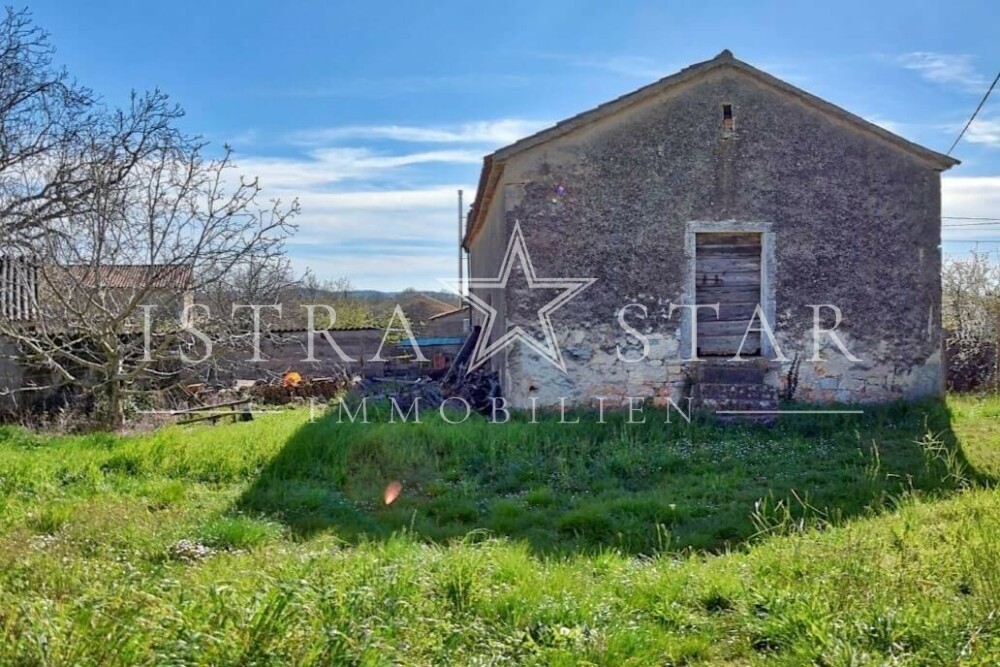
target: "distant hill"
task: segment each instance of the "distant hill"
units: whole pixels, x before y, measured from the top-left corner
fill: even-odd
[[[398,292],[383,292],[375,290],[356,290],[349,293],[351,297],[379,302],[391,301],[400,303],[421,297],[445,304],[451,309],[460,306],[460,299],[453,293],[445,291],[431,291],[405,290]]]
[[[393,304],[398,303],[402,304],[416,296],[426,297],[447,305],[449,309],[453,309],[461,305],[458,296],[451,292],[444,291],[404,290],[396,292],[373,290],[352,290],[347,293],[347,297],[379,304]],[[343,296],[340,292],[320,289],[314,292],[301,287],[297,294],[298,298],[305,298],[314,294],[316,299],[321,300],[337,299]]]

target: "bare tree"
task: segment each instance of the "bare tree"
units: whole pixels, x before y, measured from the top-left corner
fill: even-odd
[[[27,244],[47,231],[47,224],[81,211],[89,205],[97,183],[91,177],[90,156],[94,148],[94,134],[107,120],[99,103],[91,91],[77,84],[66,71],[53,66],[54,50],[45,31],[34,25],[27,10],[6,8],[0,19],[0,237],[8,248],[17,244]],[[136,152],[121,163],[119,172],[103,174],[105,179],[113,182],[128,173],[129,164],[142,160],[145,146],[137,142],[129,142]],[[134,115],[136,122],[170,122],[181,113],[174,108],[166,117]],[[150,135],[159,128],[136,126],[132,131]]]
[[[968,257],[946,261],[943,272],[943,321],[947,331],[948,373],[948,388],[957,390],[1000,389],[1000,276],[1000,256],[974,250]]]
[[[343,276],[336,279],[330,283],[330,291],[336,292],[339,300],[347,300],[351,298],[351,292],[354,291],[354,286],[351,280],[345,276]]]
[[[45,34],[33,27],[25,14],[8,11],[0,29],[0,133],[0,258],[6,258],[7,294],[14,293],[17,308],[0,308],[0,335],[15,343],[22,363],[48,370],[47,386],[67,385],[103,396],[107,425],[121,426],[127,397],[181,381],[181,366],[198,356],[193,348],[230,335],[229,312],[212,312],[207,308],[191,308],[195,295],[226,287],[249,299],[281,287],[276,283],[288,274],[283,244],[299,205],[261,201],[259,182],[239,176],[227,146],[218,157],[207,157],[205,143],[176,129],[182,112],[160,91],[133,95],[127,108],[109,111],[68,81],[66,74],[51,70],[51,51]],[[20,83],[8,85],[4,71],[17,73]]]
[[[282,305],[283,307],[293,299],[304,280],[295,276],[289,260],[282,252],[260,256],[251,256],[240,262],[224,275],[206,285],[199,292],[197,302],[214,312],[234,315],[230,327],[234,334],[240,332],[249,333],[252,327],[252,317],[241,306],[251,304],[266,306]]]

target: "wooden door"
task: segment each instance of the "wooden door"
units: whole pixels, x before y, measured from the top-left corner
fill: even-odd
[[[761,301],[761,233],[716,233],[696,234],[696,304],[719,304],[719,317],[710,309],[698,309],[698,356],[734,356],[740,348],[740,343],[757,306]],[[760,332],[750,332],[740,352],[744,356],[760,355],[761,347]],[[761,323],[755,322],[756,329]]]

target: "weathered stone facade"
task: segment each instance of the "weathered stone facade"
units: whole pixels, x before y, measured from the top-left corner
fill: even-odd
[[[513,345],[492,360],[502,375],[505,396],[515,405],[633,396],[680,400],[692,374],[690,321],[679,311],[669,315],[669,304],[694,303],[694,233],[751,229],[763,237],[764,249],[760,303],[775,332],[777,345],[789,361],[771,363],[766,382],[780,387],[796,354],[800,361],[797,399],[821,402],[869,402],[940,394],[943,387],[942,340],[940,325],[940,172],[956,161],[909,143],[724,54],[504,149],[488,157],[466,239],[473,278],[495,278],[515,223],[519,224],[539,277],[592,277],[597,281],[551,317],[567,367],[565,373],[523,345]],[[512,325],[538,323],[537,311],[553,294],[528,289],[516,270],[506,289],[478,291],[499,311],[494,338]],[[821,361],[813,362],[812,304],[834,304],[843,312],[837,332],[858,361],[849,361],[826,337]],[[619,323],[619,311],[628,303],[624,321],[647,337],[648,349]],[[833,310],[823,309],[823,326],[832,326]],[[723,104],[731,108],[733,124],[723,122]]]

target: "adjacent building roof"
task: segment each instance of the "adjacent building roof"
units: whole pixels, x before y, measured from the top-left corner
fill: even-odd
[[[192,267],[188,265],[148,264],[144,265],[116,265],[97,266],[77,265],[64,267],[73,279],[89,286],[95,286],[99,284],[104,287],[115,289],[132,289],[141,288],[186,290],[191,285]]]
[[[422,293],[414,293],[400,297],[399,302],[404,312],[411,321],[418,322],[424,322],[435,316],[448,312],[454,309],[453,305]]]
[[[914,156],[938,170],[945,170],[960,163],[956,159],[913,143],[881,127],[735,58],[728,48],[710,60],[694,64],[678,72],[637,90],[591,109],[500,149],[485,157],[463,245],[467,247],[483,223],[506,160],[517,154],[562,136],[574,130],[601,120],[669,89],[692,81],[714,71],[726,68],[738,71],[772,88],[794,97],[808,105]]]
[[[373,326],[353,326],[349,327],[336,327],[328,329],[318,328],[314,329],[315,333],[321,333],[328,330],[332,335],[338,332],[376,332],[381,336],[383,333],[383,329]],[[298,324],[288,324],[273,326],[268,328],[268,333],[277,334],[306,333],[310,331],[308,327],[305,327]]]
[[[469,310],[469,306],[463,306],[448,311],[436,314],[428,318],[431,321],[451,316],[462,315],[468,314]]]
[[[414,341],[418,347],[432,347],[455,346],[461,345],[466,341],[466,336],[454,336],[450,337],[433,337],[415,338]],[[409,347],[413,344],[408,340],[400,341],[400,345],[404,347]]]

